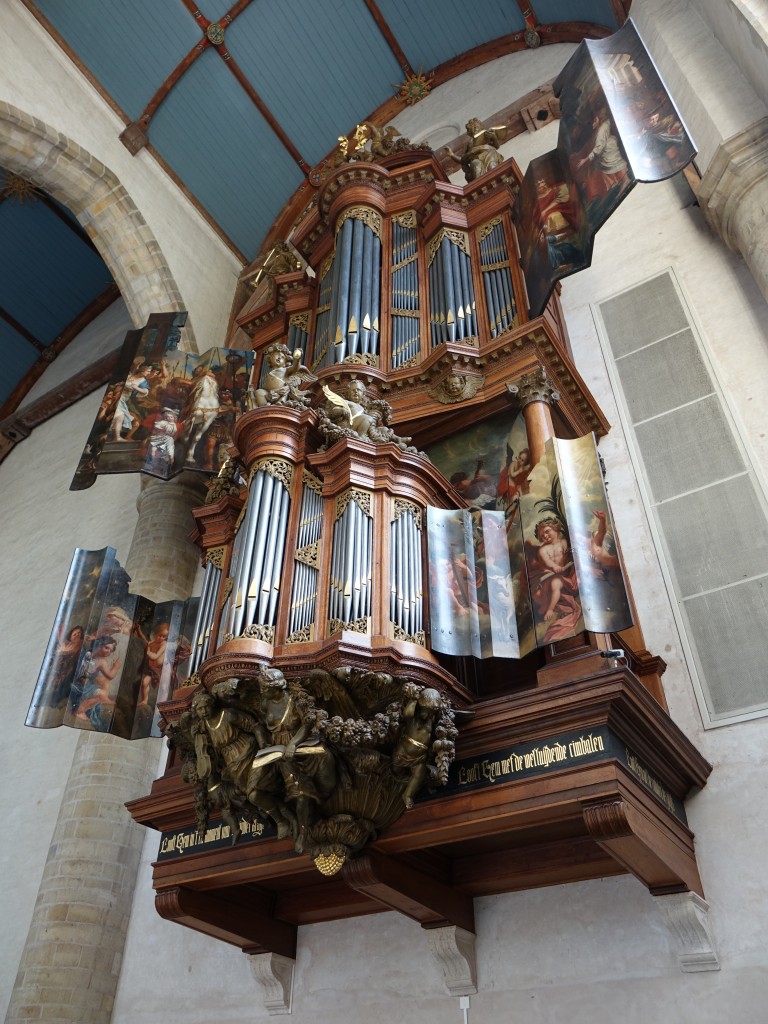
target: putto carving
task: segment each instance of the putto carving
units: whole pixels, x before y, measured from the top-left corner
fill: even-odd
[[[428,396],[444,404],[453,404],[473,398],[482,387],[484,383],[485,377],[470,376],[454,373],[450,373],[438,383],[428,390]]]
[[[425,786],[431,789],[445,785],[455,753],[456,726],[449,700],[435,689],[418,685],[402,677],[345,666],[331,671],[317,669],[288,682],[278,668],[262,668],[257,679],[232,679],[195,694],[190,710],[165,731],[171,745],[181,754],[183,781],[195,786],[198,829],[204,831],[211,813],[218,810],[231,829],[234,843],[240,834],[239,820],[273,820],[280,837],[292,836],[297,852],[306,852],[324,874],[334,874],[380,830],[398,819]]]
[[[469,139],[462,154],[458,156],[449,146],[445,147],[447,154],[461,164],[467,182],[472,182],[477,178],[498,166],[503,162],[503,157],[498,151],[501,143],[496,128],[485,128],[480,120],[473,118],[466,123],[466,129]]]
[[[346,385],[346,397],[338,394],[324,384],[322,389],[328,401],[318,410],[320,430],[325,438],[325,445],[319,450],[325,450],[342,438],[359,438],[376,444],[393,443],[404,451],[427,458],[425,454],[409,444],[410,438],[399,437],[390,426],[392,412],[389,403],[382,399],[374,399],[368,396],[362,381],[354,379]]]
[[[404,152],[417,148],[424,150],[425,146],[414,147],[410,140],[401,134],[395,126],[380,127],[370,122],[363,122],[356,127],[355,133],[356,145],[353,153],[348,156],[350,160],[373,162],[397,152]]]
[[[227,457],[222,463],[218,473],[211,483],[205,499],[205,505],[216,503],[227,495],[239,496],[240,492],[239,473],[237,465],[232,458]]]
[[[310,403],[310,396],[300,389],[302,384],[315,381],[317,379],[301,361],[303,353],[300,348],[291,352],[284,343],[277,342],[268,346],[265,352],[265,358],[269,368],[264,378],[263,387],[251,390],[251,407],[263,407],[269,405],[277,405],[300,409],[306,408]]]

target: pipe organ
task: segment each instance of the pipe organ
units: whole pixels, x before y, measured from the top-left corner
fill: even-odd
[[[448,181],[433,153],[397,144],[384,155],[332,167],[288,237],[295,256],[279,263],[259,304],[236,319],[254,346],[253,407],[235,423],[232,453],[243,473],[237,486],[232,466],[194,515],[205,568],[190,681],[161,707],[173,750],[167,774],[129,808],[136,819],[164,831],[163,854],[154,868],[159,913],[247,949],[294,955],[297,925],[395,908],[429,927],[450,924],[473,931],[472,896],[630,871],[655,891],[702,891],[681,801],[692,785],[703,785],[708,766],[666,716],[659,659],[647,652],[639,625],[618,634],[582,633],[548,643],[519,661],[438,656],[431,650],[429,591],[450,585],[426,559],[426,508],[461,509],[488,498],[506,507],[526,480],[516,467],[543,459],[548,438],[605,434],[608,425],[573,364],[556,292],[540,317],[529,317],[512,211],[522,176],[509,159],[463,187]],[[486,465],[476,443],[497,419],[503,423],[497,464]],[[460,470],[443,473],[419,449],[438,453],[446,443]],[[309,884],[307,856],[327,879]],[[456,749],[456,714],[464,717]],[[308,267],[296,270],[296,251]]]
[[[234,437],[248,480],[247,500],[231,529],[224,572],[207,567],[193,667],[205,679],[211,657],[216,665],[227,650],[251,651],[257,662],[337,659],[339,643],[352,644],[361,656],[386,649],[395,660],[418,661],[425,680],[450,675],[429,649],[429,612],[426,595],[425,510],[428,503],[445,508],[463,504],[462,497],[407,444],[385,444],[390,414],[410,432],[427,440],[510,404],[510,378],[564,374],[557,426],[566,433],[603,432],[604,420],[571,372],[556,296],[543,317],[528,321],[512,211],[521,176],[509,160],[466,189],[449,183],[432,153],[411,146],[375,163],[344,163],[327,177],[313,205],[291,234],[291,244],[315,270],[314,276],[280,264],[268,301],[237,321],[257,350],[253,382],[260,390],[259,407],[239,419]],[[350,384],[363,405],[391,410],[357,408],[362,429],[339,445],[327,436],[328,423],[343,409],[321,414],[324,388],[343,396]],[[526,421],[535,425],[528,446],[538,453],[555,428],[550,406]],[[287,359],[299,355],[304,368],[299,378],[280,368],[274,354],[277,341],[284,343]],[[454,680],[455,693],[465,695],[465,685]]]

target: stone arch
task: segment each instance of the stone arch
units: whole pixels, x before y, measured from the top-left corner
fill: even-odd
[[[0,100],[0,165],[32,182],[71,210],[90,237],[107,265],[123,297],[135,326],[143,326],[151,312],[181,310],[185,308],[180,292],[158,243],[139,210],[117,177],[110,169],[68,137],[10,104]],[[185,331],[188,346],[195,348],[191,327],[188,323]]]

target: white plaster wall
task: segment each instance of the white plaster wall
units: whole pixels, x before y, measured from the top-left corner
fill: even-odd
[[[768,4],[763,0],[695,0],[697,8],[710,25],[719,42],[728,51],[763,102],[768,104]]]
[[[102,162],[117,176],[146,220],[160,246],[185,303],[200,351],[224,342],[229,312],[241,264],[145,150],[133,157],[117,138],[125,125],[18,0],[4,0],[0,5],[0,97],[69,137]]]
[[[114,350],[121,345],[127,332],[134,328],[125,302],[120,298],[114,302],[80,332],[46,370],[26,395],[21,403],[22,408],[61,384],[80,371]]]
[[[536,51],[526,50],[499,58],[475,68],[435,89],[421,102],[400,112],[393,121],[402,134],[415,142],[426,142],[436,150],[464,133],[466,122],[473,117],[484,120],[556,76],[577,47],[576,44],[558,44],[543,47]]]
[[[101,389],[39,427],[10,453],[0,468],[0,548],[2,564],[0,599],[3,735],[0,745],[0,818],[3,822],[3,839],[0,845],[0,876],[3,880],[0,920],[0,1015],[4,1015],[26,937],[61,798],[67,779],[79,732],[65,728],[42,730],[27,728],[23,725],[74,550],[78,546],[93,549],[113,545],[124,564],[135,524],[139,479],[133,475],[101,477],[89,491],[69,492],[68,487],[101,399]]]

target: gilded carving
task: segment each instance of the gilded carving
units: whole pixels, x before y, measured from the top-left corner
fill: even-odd
[[[335,503],[334,521],[338,520],[343,514],[350,501],[354,500],[364,514],[370,518],[372,515],[372,493],[356,488],[350,488],[336,496]]]
[[[449,147],[445,147],[447,154],[461,164],[467,182],[472,182],[477,178],[498,166],[503,162],[503,158],[499,151],[501,142],[497,133],[503,126],[485,128],[480,120],[472,117],[466,124],[466,131],[469,137],[468,141],[462,154],[458,155]]]
[[[274,626],[254,623],[246,627],[242,635],[245,638],[254,639],[262,641],[270,644],[274,644]]]
[[[357,353],[346,357],[341,361],[346,364],[371,366],[375,367],[379,367],[379,359],[378,355],[370,353]]]
[[[424,99],[431,92],[431,86],[428,80],[429,75],[424,75],[421,67],[417,74],[407,75],[405,81],[400,85],[399,98],[408,105],[414,105]]]
[[[297,852],[307,853],[324,874],[333,874],[377,832],[398,819],[425,785],[432,789],[445,784],[455,753],[456,726],[449,700],[434,689],[417,685],[403,677],[346,666],[331,670],[315,669],[289,682],[277,668],[262,668],[257,679],[230,679],[194,694],[191,709],[165,731],[171,745],[182,757],[182,780],[195,787],[198,833],[204,835],[209,813],[218,808],[236,843],[240,833],[239,820],[274,820],[279,837],[292,837]]]
[[[396,624],[393,623],[393,638],[397,640],[409,642],[417,644],[426,648],[426,640],[424,631],[418,631],[412,635],[406,633],[406,631]]]
[[[417,227],[417,218],[415,210],[411,210],[398,214],[394,215],[391,220],[403,227],[414,229]]]
[[[478,230],[477,233],[478,242],[484,240],[493,230],[493,228],[502,222],[502,216],[499,215],[481,226]]]
[[[357,125],[354,135],[356,140],[356,146],[349,159],[357,161],[372,162],[395,153],[423,147],[414,147],[409,139],[403,136],[395,126],[390,126],[382,128],[370,122],[364,122]]]
[[[318,494],[322,494],[322,482],[304,467],[302,474],[302,481],[303,485]]]
[[[318,278],[320,282],[323,282],[329,271],[333,263],[335,255],[335,249],[325,257],[325,258],[322,262],[319,269]],[[319,308],[317,312],[321,312]],[[329,306],[326,308],[330,308],[330,304]]]
[[[369,207],[363,206],[347,208],[340,217],[336,225],[336,232],[338,232],[345,221],[350,218],[354,218],[363,222],[381,239],[382,223],[381,214]]]
[[[302,629],[294,631],[286,639],[286,644],[289,644],[303,642],[309,642],[313,640],[314,629],[312,623]]]
[[[430,240],[427,245],[427,265],[430,266],[444,238],[448,238],[451,243],[458,246],[465,254],[469,255],[469,246],[467,233],[457,229],[446,228],[442,227]]]
[[[516,382],[507,383],[507,390],[518,399],[522,408],[533,402],[544,402],[549,404],[560,399],[560,394],[555,388],[553,382],[549,379],[543,366],[541,366],[536,370],[526,375]]]
[[[344,630],[359,633],[365,635],[370,635],[370,623],[371,621],[369,617],[363,617],[350,622],[347,622],[336,618],[328,620],[329,632],[332,634]]]
[[[228,456],[222,463],[217,475],[211,482],[204,504],[207,505],[216,503],[224,497],[229,495],[236,496],[240,494],[239,474],[236,463]]]
[[[416,528],[421,531],[422,529],[422,509],[414,503],[406,499],[395,497],[393,500],[392,517],[392,521],[398,520],[403,514],[408,513],[412,515]]]
[[[204,564],[206,565],[210,564],[213,565],[219,569],[223,569],[223,564],[226,552],[226,546],[218,546],[207,549],[205,553]]]
[[[303,355],[302,350],[297,348],[292,353],[285,344],[278,342],[268,346],[264,357],[269,368],[263,379],[263,386],[256,389],[249,388],[249,397],[252,403],[251,408],[277,405],[300,409],[306,408],[310,403],[310,396],[300,389],[303,384],[313,382],[317,379],[301,361]]]
[[[289,326],[293,326],[297,327],[305,333],[309,333],[310,319],[310,315],[309,311],[304,313],[298,313],[291,316],[289,320]]]
[[[313,568],[318,568],[318,559],[319,541],[316,541],[297,550],[294,555],[295,560],[299,561]]]
[[[282,459],[270,458],[265,458],[258,461],[253,468],[251,474],[252,479],[259,471],[263,471],[281,482],[288,491],[291,488],[293,476],[293,468],[292,464]]]

